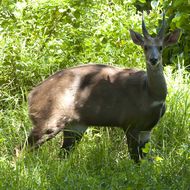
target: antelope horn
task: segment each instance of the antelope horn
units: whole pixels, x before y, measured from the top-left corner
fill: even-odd
[[[164,37],[165,27],[165,13],[163,13],[163,17],[162,24],[157,36],[160,38],[163,38]]]
[[[149,34],[146,28],[144,20],[144,15],[142,13],[142,31],[145,38],[149,38],[150,35]]]

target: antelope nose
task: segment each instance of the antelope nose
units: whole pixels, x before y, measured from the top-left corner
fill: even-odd
[[[150,58],[150,61],[152,65],[157,65],[155,64],[159,61],[158,60],[157,58]]]

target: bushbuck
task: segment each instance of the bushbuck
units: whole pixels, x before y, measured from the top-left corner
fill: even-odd
[[[32,90],[28,97],[29,105],[29,115],[34,126],[28,138],[28,143],[31,147],[36,148],[62,131],[64,134],[64,141],[62,147],[68,150],[74,145],[76,140],[80,140],[83,134],[89,126],[105,126],[122,128],[126,134],[129,152],[131,157],[135,162],[139,162],[144,156],[142,148],[149,140],[151,131],[165,113],[165,101],[167,94],[167,87],[163,71],[162,58],[163,49],[167,46],[175,44],[178,40],[180,33],[178,29],[165,36],[165,19],[163,15],[162,25],[158,33],[155,37],[151,36],[148,32],[145,25],[144,18],[142,17],[142,35],[130,29],[130,35],[134,43],[141,46],[144,51],[146,62],[146,71],[131,69],[123,69],[112,66],[97,64],[88,64],[65,69],[54,74],[40,84]]]

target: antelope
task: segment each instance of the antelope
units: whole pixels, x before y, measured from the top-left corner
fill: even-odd
[[[76,141],[80,140],[83,134],[89,126],[105,126],[122,128],[126,134],[128,147],[130,156],[135,162],[139,162],[145,155],[142,150],[146,143],[149,141],[151,132],[153,128],[164,114],[166,109],[165,104],[167,93],[167,86],[163,71],[162,58],[163,48],[175,44],[178,40],[180,33],[178,29],[165,36],[165,19],[163,15],[162,25],[156,37],[151,36],[148,32],[145,25],[144,19],[142,16],[142,29],[143,35],[130,29],[130,35],[134,43],[141,46],[144,51],[146,62],[146,71],[131,69],[122,69],[117,67],[100,64],[87,64],[65,69],[54,74],[40,84],[31,91],[28,98],[29,106],[29,115],[34,127],[29,135],[27,140],[30,147],[37,148],[45,142],[56,136],[59,132],[63,131],[64,135],[64,141],[61,147],[69,151]]]

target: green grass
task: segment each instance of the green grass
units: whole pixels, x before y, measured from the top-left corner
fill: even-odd
[[[115,1],[112,5],[108,1],[92,0],[79,1],[67,0],[51,0],[25,1],[11,1],[2,1],[0,9],[0,53],[1,57],[0,64],[0,190],[75,190],[142,190],[190,190],[190,90],[189,86],[190,82],[189,76],[182,69],[172,72],[172,68],[166,66],[165,70],[168,85],[167,112],[153,131],[150,144],[146,148],[149,152],[148,157],[155,158],[154,162],[143,160],[141,165],[137,165],[130,159],[123,131],[118,129],[102,128],[90,128],[84,136],[81,142],[66,159],[60,153],[60,143],[62,139],[61,134],[41,147],[38,151],[30,152],[24,151],[20,158],[15,157],[14,148],[25,141],[32,127],[31,123],[28,117],[27,104],[27,95],[31,88],[36,85],[45,78],[61,68],[70,67],[77,64],[93,62],[130,67],[144,67],[144,56],[141,48],[134,45],[129,36],[129,28],[141,32],[141,15],[137,13],[132,1]],[[145,15],[147,28],[154,33],[160,17],[161,3],[159,8],[152,11],[149,15]],[[179,65],[183,65],[186,54],[181,53],[180,57],[176,58],[177,46],[172,48],[176,49],[171,59],[174,64],[179,59]]]
[[[31,124],[27,115],[27,105],[25,101],[19,106],[17,105],[15,109],[9,108],[5,111],[0,113],[0,124],[1,128],[0,135],[0,189],[18,189],[16,190],[37,189],[41,190],[50,189],[64,189],[68,190],[79,189],[94,189],[129,189],[167,189],[176,190],[180,189],[185,190],[190,189],[190,117],[189,76],[185,75],[183,80],[178,72],[171,74],[170,69],[166,69],[169,92],[167,100],[167,112],[153,131],[149,156],[155,159],[153,163],[146,160],[142,161],[141,165],[136,165],[130,160],[123,132],[118,129],[102,128],[99,130],[96,128],[90,128],[83,138],[81,142],[66,159],[59,155],[60,151],[61,134],[56,138],[42,146],[38,151],[30,152],[24,151],[20,158],[14,157],[14,149],[17,145],[25,140],[27,135],[31,128]]]

